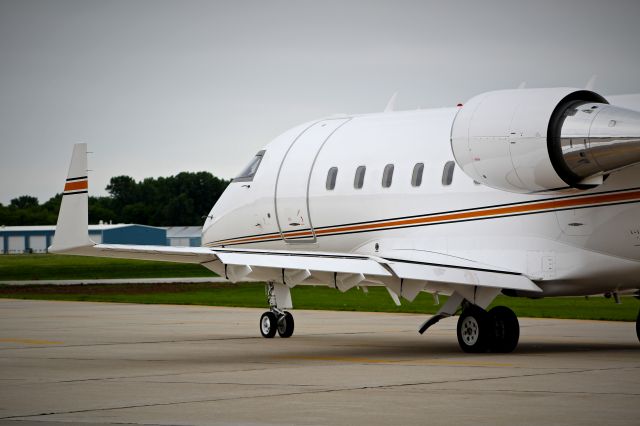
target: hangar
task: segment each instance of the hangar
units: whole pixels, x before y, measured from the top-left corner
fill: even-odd
[[[174,226],[166,228],[167,236],[167,245],[172,246],[184,246],[197,247],[201,246],[202,226]]]
[[[89,235],[92,240],[97,243],[122,244],[161,245],[167,244],[167,230],[163,228],[134,224],[101,224],[99,225],[89,225]],[[0,254],[39,253],[46,253],[48,247],[52,244],[55,231],[55,225],[45,226],[0,226]]]

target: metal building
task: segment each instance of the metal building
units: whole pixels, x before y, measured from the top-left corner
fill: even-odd
[[[97,243],[154,245],[167,245],[167,232],[164,228],[133,224],[103,224],[101,225],[89,225],[89,235],[92,240]],[[28,252],[39,253],[45,253],[53,241],[55,230],[54,224],[47,226],[0,226],[0,254],[15,254]]]
[[[167,236],[167,240],[166,244],[172,246],[186,246],[197,247],[201,246],[202,227],[196,226],[177,226],[166,228]]]

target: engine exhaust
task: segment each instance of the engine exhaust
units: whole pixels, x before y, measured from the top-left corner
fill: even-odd
[[[549,130],[548,147],[552,163],[558,174],[567,184],[577,188],[587,188],[598,184],[611,172],[640,163],[640,112],[626,109],[600,102],[591,102],[579,100],[561,103],[555,113],[555,117]]]

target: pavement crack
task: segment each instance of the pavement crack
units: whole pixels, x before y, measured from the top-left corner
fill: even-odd
[[[132,380],[126,382],[133,383],[144,383],[160,385],[171,384],[182,384],[205,385],[224,385],[247,386],[261,386],[284,387],[314,387],[316,388],[323,387],[322,385],[306,384],[282,383],[253,383],[231,382],[218,382],[214,381],[210,382],[202,381],[162,381],[140,380]]]
[[[448,380],[416,382],[412,382],[396,384],[359,386],[328,389],[275,393],[260,395],[214,398],[179,401],[164,402],[107,407],[92,408],[31,414],[16,415],[0,417],[0,420],[16,419],[57,415],[110,411],[141,408],[168,406],[188,404],[221,402],[239,400],[280,397],[354,391],[388,389],[439,384],[445,384],[473,382],[510,379],[515,378],[553,376],[554,375],[584,373],[617,370],[622,369],[618,367],[611,367],[610,368],[580,369],[568,371],[563,371],[510,375],[504,375],[489,377]],[[623,369],[636,369],[639,367],[628,367]]]
[[[640,393],[614,392],[570,391],[541,390],[511,389],[491,389],[473,390],[465,389],[465,392],[472,393],[476,392],[481,393],[489,393],[493,392],[498,393],[526,393],[549,394],[568,395],[611,396],[627,396],[631,397],[640,396]],[[435,388],[432,390],[445,391],[451,391],[451,388]]]

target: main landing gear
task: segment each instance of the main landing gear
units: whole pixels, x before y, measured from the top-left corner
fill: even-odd
[[[293,335],[294,329],[294,319],[292,314],[279,308],[276,296],[277,290],[275,285],[280,285],[280,292],[285,291],[285,295],[281,293],[281,297],[285,299],[284,304],[288,304],[290,308],[290,296],[289,289],[285,286],[281,284],[266,283],[266,294],[270,307],[270,311],[263,313],[260,319],[260,331],[262,336],[266,338],[273,338],[277,332],[281,338],[287,338]]]
[[[502,353],[507,353],[511,352],[516,348],[519,338],[519,322],[514,312],[509,308],[502,306],[498,306],[493,308],[488,312],[477,306],[469,304],[464,308],[458,320],[457,327],[457,336],[459,344],[462,350],[469,353],[479,353],[488,351]]]

